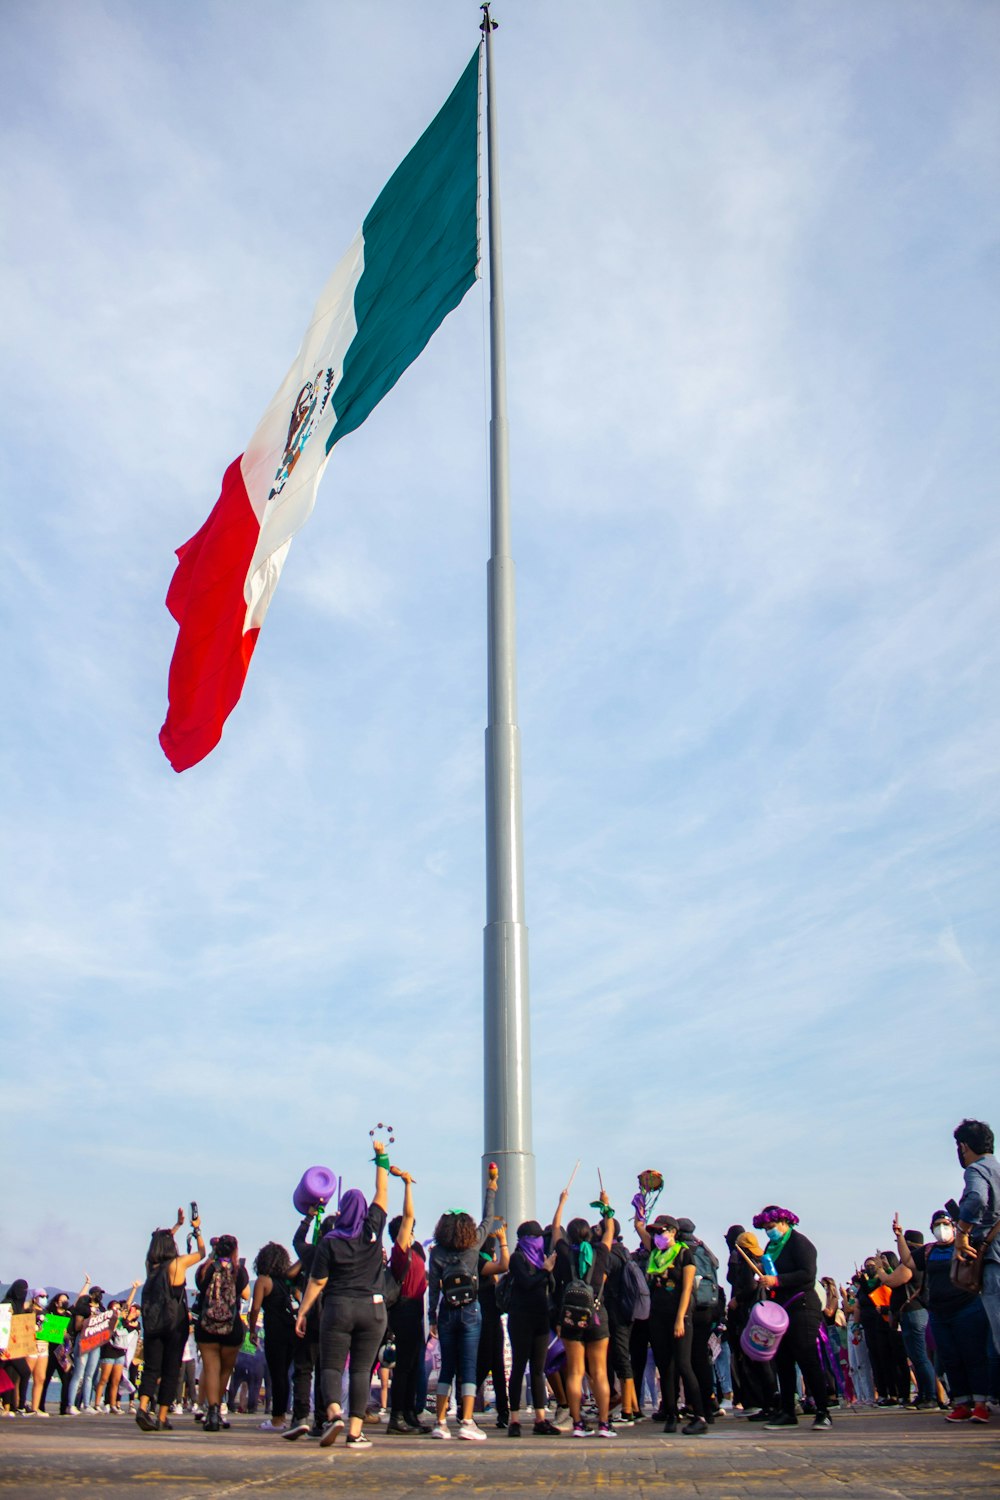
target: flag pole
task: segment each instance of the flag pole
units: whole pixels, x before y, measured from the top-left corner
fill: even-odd
[[[510,548],[507,406],[496,104],[490,5],[482,4],[487,93],[488,249],[489,260],[491,409],[490,432],[490,557],[488,565],[488,716],[485,751],[486,793],[487,919],[484,934],[484,1178],[491,1160],[499,1166],[500,1182],[496,1212],[513,1226],[535,1215],[535,1164],[532,1149],[530,1042],[527,929],[524,918],[520,743],[517,723],[515,577]]]

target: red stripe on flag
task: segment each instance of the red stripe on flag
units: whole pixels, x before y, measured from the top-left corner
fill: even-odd
[[[220,741],[225,721],[240,697],[259,630],[243,631],[247,608],[243,590],[259,534],[259,524],[249,501],[241,469],[241,456],[226,471],[219,500],[199,532],[177,550],[178,563],[165,600],[179,627],[168,679],[168,713],[158,739],[172,767],[177,773],[201,761]]]

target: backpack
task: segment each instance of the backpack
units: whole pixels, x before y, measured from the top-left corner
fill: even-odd
[[[574,1275],[567,1284],[563,1292],[560,1313],[560,1325],[563,1330],[582,1332],[590,1327],[596,1315],[598,1303],[590,1280],[591,1267],[588,1267],[583,1277],[578,1274]],[[571,1267],[575,1258],[571,1254]]]
[[[510,1312],[512,1301],[513,1281],[509,1272],[498,1276],[495,1281],[495,1300],[498,1311],[502,1315]]]
[[[647,1320],[650,1315],[651,1303],[649,1285],[643,1271],[630,1256],[623,1265],[619,1286],[617,1305],[617,1313],[619,1321],[624,1324]]]
[[[470,1305],[478,1299],[478,1277],[461,1266],[460,1253],[454,1251],[446,1260],[441,1279],[442,1296],[446,1305],[451,1308],[462,1308]]]
[[[237,1318],[239,1301],[235,1268],[229,1259],[214,1261],[208,1280],[203,1288],[199,1321],[204,1332],[213,1335],[224,1335],[232,1332]]]
[[[172,1331],[179,1322],[179,1314],[184,1308],[179,1300],[171,1296],[168,1263],[162,1263],[148,1276],[142,1290],[141,1303],[141,1318],[144,1337],[164,1335]]]
[[[700,1308],[714,1308],[717,1303],[719,1289],[717,1275],[717,1269],[712,1254],[700,1240],[696,1245],[689,1246],[695,1262],[694,1306]]]

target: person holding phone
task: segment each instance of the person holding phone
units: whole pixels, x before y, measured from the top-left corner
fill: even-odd
[[[199,1218],[191,1224],[196,1241],[196,1252],[183,1255],[178,1254],[175,1235],[184,1223],[184,1210],[178,1209],[177,1221],[171,1230],[157,1228],[152,1234],[146,1257],[146,1277],[141,1298],[144,1358],[136,1421],[141,1430],[148,1432],[171,1429],[169,1412],[176,1395],[177,1381],[188,1331],[188,1311],[185,1282],[188,1271],[205,1257]]]

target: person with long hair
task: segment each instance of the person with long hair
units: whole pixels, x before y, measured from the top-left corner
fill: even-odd
[[[169,1412],[176,1395],[177,1380],[188,1330],[188,1310],[185,1284],[188,1271],[205,1257],[199,1218],[192,1220],[192,1230],[196,1239],[196,1253],[179,1255],[174,1235],[185,1220],[180,1209],[174,1229],[157,1228],[152,1233],[145,1260],[146,1278],[142,1292],[143,1364],[136,1421],[142,1431],[171,1430]]]
[[[74,1306],[71,1326],[74,1335],[73,1358],[73,1369],[68,1396],[68,1413],[75,1416],[79,1412],[89,1415],[97,1414],[97,1407],[94,1398],[102,1347],[98,1345],[84,1352],[81,1347],[85,1326],[92,1315],[103,1310],[103,1289],[88,1282]]]
[[[789,1323],[775,1354],[782,1412],[763,1425],[766,1431],[799,1425],[795,1410],[796,1388],[796,1364],[801,1371],[807,1394],[812,1399],[815,1409],[813,1429],[824,1430],[833,1426],[828,1410],[827,1387],[817,1347],[822,1305],[816,1291],[817,1251],[811,1241],[795,1227],[800,1220],[789,1210],[771,1203],[753,1218],[754,1228],[766,1231],[768,1242],[766,1253],[775,1270],[761,1278],[761,1285],[788,1314]]]
[[[98,1381],[96,1389],[95,1404],[100,1411],[106,1401],[107,1410],[113,1414],[120,1414],[119,1389],[125,1369],[126,1341],[125,1317],[133,1302],[141,1283],[133,1281],[127,1299],[124,1303],[119,1299],[112,1299],[107,1306],[116,1314],[110,1341],[102,1346]]]
[[[441,1216],[436,1225],[428,1272],[430,1332],[439,1339],[441,1361],[436,1393],[436,1423],[430,1437],[447,1440],[451,1436],[446,1419],[452,1383],[457,1377],[460,1412],[458,1438],[483,1442],[487,1434],[475,1423],[473,1414],[476,1391],[476,1368],[482,1312],[478,1301],[479,1253],[493,1225],[498,1172],[492,1163],[487,1180],[483,1217],[478,1226],[468,1213],[452,1210]]]
[[[67,1335],[61,1341],[49,1341],[47,1365],[40,1398],[40,1411],[45,1413],[49,1385],[54,1375],[59,1379],[61,1391],[60,1398],[60,1414],[65,1415],[67,1408],[68,1385],[72,1366],[71,1365]],[[50,1298],[44,1310],[48,1314],[63,1318],[70,1317],[70,1304],[67,1292],[59,1291]]]
[[[373,1366],[386,1334],[387,1316],[383,1287],[384,1263],[382,1240],[387,1218],[389,1161],[383,1141],[374,1141],[375,1193],[370,1205],[360,1190],[353,1188],[343,1194],[333,1228],[317,1245],[308,1284],[296,1318],[296,1334],[305,1337],[309,1310],[321,1296],[320,1357],[326,1418],[319,1444],[325,1448],[335,1443],[346,1428],[341,1410],[344,1366],[350,1358],[349,1401],[346,1448],[355,1453],[372,1447],[363,1430]]]
[[[559,1435],[559,1430],[546,1416],[546,1363],[550,1338],[549,1298],[554,1288],[555,1251],[546,1254],[544,1232],[538,1221],[529,1219],[518,1226],[515,1249],[510,1256],[508,1275],[510,1279],[510,1303],[508,1315],[508,1331],[511,1347],[511,1365],[508,1389],[509,1413],[508,1436],[521,1436],[520,1409],[526,1369],[530,1369],[531,1398],[534,1409],[534,1434],[546,1436]]]
[[[618,1437],[609,1420],[610,1396],[607,1353],[610,1328],[607,1315],[601,1303],[614,1235],[614,1214],[605,1191],[600,1194],[603,1224],[601,1238],[595,1241],[589,1222],[582,1218],[572,1219],[564,1231],[561,1221],[569,1189],[563,1189],[552,1222],[552,1247],[556,1257],[554,1268],[556,1306],[560,1309],[556,1324],[566,1353],[565,1384],[575,1437],[589,1436],[591,1430],[582,1419],[582,1388],[585,1371],[597,1407],[598,1419],[597,1436],[603,1438]],[[567,1295],[570,1287],[581,1283],[589,1288],[593,1308],[586,1326],[581,1326],[579,1316],[572,1322],[568,1316]]]
[[[293,1283],[299,1269],[298,1262],[293,1263],[286,1247],[275,1242],[268,1242],[257,1254],[254,1264],[256,1278],[248,1323],[249,1340],[256,1348],[258,1319],[263,1315],[264,1351],[271,1380],[271,1415],[259,1425],[262,1431],[283,1432],[286,1426],[290,1389],[289,1371],[294,1358],[297,1342],[295,1331],[296,1306],[292,1293]]]
[[[661,1409],[664,1414],[664,1432],[676,1433],[678,1425],[677,1380],[682,1380],[692,1415],[681,1431],[687,1436],[705,1434],[707,1427],[700,1386],[694,1372],[691,1358],[693,1338],[692,1304],[696,1271],[694,1256],[678,1234],[678,1222],[673,1216],[662,1214],[649,1225],[638,1215],[634,1221],[637,1233],[648,1252],[646,1274],[650,1289],[650,1341],[661,1384]]]
[[[389,1259],[389,1273],[400,1286],[399,1298],[389,1310],[389,1326],[396,1345],[396,1358],[390,1390],[390,1413],[387,1431],[394,1434],[426,1433],[429,1429],[421,1420],[418,1407],[418,1382],[425,1348],[424,1301],[428,1283],[424,1250],[419,1240],[414,1237],[415,1219],[411,1177],[409,1173],[399,1173],[405,1183],[403,1212],[389,1222],[389,1233],[393,1243]]]
[[[241,1304],[249,1286],[249,1275],[239,1256],[238,1241],[233,1234],[222,1234],[211,1241],[211,1254],[194,1274],[198,1292],[195,1337],[202,1358],[201,1403],[205,1409],[204,1432],[216,1432],[229,1428],[229,1423],[221,1414],[221,1405],[247,1331],[241,1313]]]

